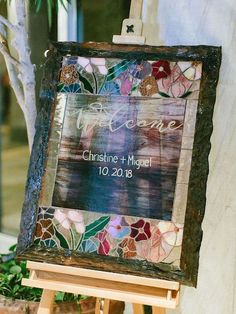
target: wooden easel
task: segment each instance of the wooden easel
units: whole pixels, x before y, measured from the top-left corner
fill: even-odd
[[[153,314],[165,314],[165,308],[173,309],[177,306],[179,298],[179,291],[180,285],[176,282],[136,276],[80,268],[68,266],[63,266],[45,263],[27,261],[27,267],[30,271],[30,275],[29,279],[23,279],[22,284],[28,286],[42,288],[43,292],[38,311],[38,314],[51,314],[55,293],[57,291],[93,296],[97,298],[95,314],[108,314],[110,300],[117,300],[127,302],[133,304],[133,310],[135,314],[144,314],[144,309],[143,304],[152,306]]]
[[[93,296],[97,298],[95,314],[108,314],[109,310],[110,300],[117,300],[132,303],[134,314],[144,314],[144,304],[152,306],[152,314],[165,314],[167,308],[172,309],[176,308],[179,300],[179,292],[180,286],[178,282],[155,279],[151,278],[100,271],[80,268],[28,261],[26,266],[30,271],[30,275],[29,279],[23,279],[22,284],[28,286],[42,288],[43,292],[38,311],[38,314],[48,314],[52,313],[52,307],[56,291]],[[123,20],[121,35],[113,35],[113,42],[121,44],[136,44],[143,45],[145,42],[145,38],[142,34],[143,24],[141,18],[142,6],[143,0],[132,0],[129,19]]]
[[[145,38],[146,37],[142,36],[143,24],[141,19],[143,0],[131,0],[130,12],[129,17],[128,19],[124,19],[122,25],[121,35],[113,35],[113,43],[120,44],[136,44],[141,45],[145,44]]]

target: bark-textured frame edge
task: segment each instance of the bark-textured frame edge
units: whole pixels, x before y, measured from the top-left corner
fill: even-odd
[[[142,276],[171,280],[196,287],[199,262],[199,253],[202,236],[202,230],[201,226],[205,211],[206,197],[206,187],[209,168],[208,156],[210,151],[210,139],[213,127],[212,120],[221,60],[221,48],[212,46],[185,46],[163,47],[118,45],[103,43],[87,43],[81,44],[68,42],[70,43],[52,43],[45,66],[40,97],[40,110],[36,123],[36,133],[32,150],[21,220],[20,233],[18,239],[17,254],[19,258],[24,259],[102,270],[119,273],[124,273]],[[189,182],[187,206],[185,220],[180,269],[164,263],[155,264],[145,261],[131,260],[76,252],[51,248],[37,247],[33,244],[38,208],[38,203],[45,166],[51,122],[53,118],[53,108],[55,107],[56,91],[62,59],[65,55],[76,55],[94,57],[107,57],[144,60],[161,59],[172,61],[202,61],[203,68],[194,140],[192,163]]]

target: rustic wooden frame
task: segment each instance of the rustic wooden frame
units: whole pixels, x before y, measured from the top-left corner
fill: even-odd
[[[41,105],[36,124],[37,130],[32,151],[26,189],[26,194],[22,212],[21,227],[18,242],[17,257],[37,261],[44,261],[52,263],[116,272],[177,281],[184,284],[196,286],[199,260],[199,250],[202,237],[201,225],[205,211],[207,178],[209,169],[208,160],[210,149],[210,138],[213,126],[212,119],[221,59],[221,48],[209,46],[184,46],[168,47],[132,46],[90,42],[85,44],[69,43],[55,43],[51,46],[45,68],[45,72],[40,97]],[[101,256],[51,248],[36,247],[33,242],[37,217],[38,203],[45,166],[50,129],[52,120],[51,116],[56,94],[56,88],[58,81],[58,74],[61,67],[62,57],[66,55],[95,56],[122,58],[133,58],[145,60],[150,60],[157,58],[172,61],[200,61],[203,65],[201,84],[194,139],[192,162],[189,181],[187,204],[180,268],[161,263],[155,264],[144,261],[118,259],[113,257]]]

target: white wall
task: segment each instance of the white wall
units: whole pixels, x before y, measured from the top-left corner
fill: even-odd
[[[201,250],[198,288],[182,288],[181,302],[178,310],[166,312],[170,314],[236,314],[236,308],[236,0],[176,0],[148,0],[144,0],[144,12],[145,30],[149,35],[148,43],[163,45],[190,45],[205,44],[223,46],[223,57],[214,115],[214,131],[211,139],[212,147],[210,157],[210,172],[208,181],[206,213],[203,224],[204,235]],[[151,18],[147,16],[148,12],[152,14]]]

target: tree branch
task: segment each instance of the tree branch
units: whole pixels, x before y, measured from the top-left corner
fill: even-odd
[[[25,118],[27,129],[28,138],[30,150],[31,150],[34,136],[35,132],[35,121],[37,113],[36,107],[35,88],[35,78],[34,67],[31,61],[30,54],[30,49],[28,39],[26,17],[26,2],[21,0],[15,0],[15,7],[17,14],[16,16],[17,36],[15,36],[14,43],[17,47],[18,58],[20,63],[18,79],[19,78],[22,84],[22,88],[24,97],[24,110],[23,110]]]
[[[7,45],[5,41],[2,41],[1,35],[0,37],[0,51],[6,60],[8,60],[8,62],[12,64],[17,68],[19,68],[20,64],[14,57],[12,57],[8,49]]]
[[[0,14],[0,23],[4,24],[5,26],[9,28],[12,32],[17,32],[18,30],[17,26],[12,24],[12,23],[2,16]]]
[[[0,36],[4,37],[5,39],[6,37],[6,29],[4,24],[0,22]]]
[[[20,65],[18,61],[11,56],[8,47],[7,43],[4,37],[0,35],[0,53],[2,53],[3,57],[4,57],[8,73],[10,81],[18,102],[23,112],[24,112],[24,98],[23,91],[21,87],[20,83],[17,77],[17,73],[16,69],[20,69],[19,68]]]
[[[25,109],[24,102],[25,104],[24,98],[23,91],[19,81],[17,77],[17,73],[13,65],[10,63],[5,59],[6,64],[8,73],[9,75],[10,82],[13,90],[15,94],[17,101],[20,107],[23,112],[24,113],[25,113]]]

